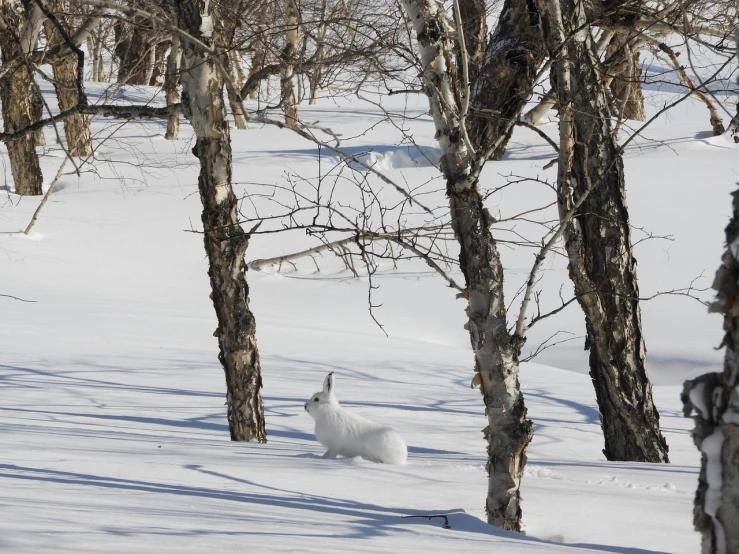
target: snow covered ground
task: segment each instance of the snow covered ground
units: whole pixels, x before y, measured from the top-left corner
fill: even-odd
[[[682,417],[679,395],[684,377],[720,368],[721,321],[697,302],[680,296],[662,296],[643,304],[644,327],[655,397],[673,463],[666,466],[607,462],[581,338],[548,350],[522,368],[521,382],[535,431],[523,484],[525,536],[497,531],[484,523],[484,420],[479,392],[471,389],[472,363],[461,300],[423,262],[386,265],[375,275],[377,316],[390,337],[386,337],[367,314],[367,279],[354,277],[328,256],[314,262],[248,272],[262,361],[269,444],[230,443],[225,416],[225,385],[216,354],[215,324],[201,235],[186,231],[199,228],[200,210],[190,129],[184,124],[180,142],[163,141],[160,122],[130,123],[100,146],[94,172],[63,176],[29,238],[21,234],[40,199],[0,192],[0,292],[35,302],[0,299],[0,552],[39,552],[550,552],[687,553],[699,550],[699,536],[692,530],[692,503],[700,458],[688,434],[693,422]],[[708,287],[718,264],[739,164],[735,144],[706,134],[708,116],[702,105],[690,100],[659,120],[629,147],[625,162],[632,225],[673,240],[652,239],[636,246],[642,296],[690,285]],[[439,175],[428,159],[435,154],[432,125],[419,98],[407,109],[402,98],[389,107],[417,117],[407,123],[423,153],[400,144],[399,133],[372,104],[325,102],[301,111],[301,118],[342,132],[352,152],[374,151],[365,157],[401,183],[420,184]],[[330,371],[336,372],[337,393],[346,408],[395,427],[410,445],[407,467],[382,466],[359,460],[323,460],[302,405]],[[314,146],[284,130],[256,126],[232,133],[238,193],[253,190],[251,183],[284,183],[285,173],[316,175],[318,154]],[[551,148],[532,132],[517,128],[504,161],[487,165],[483,180],[488,189],[504,184],[509,174],[555,179],[556,169],[541,169],[552,157]],[[505,216],[553,201],[553,191],[535,182],[505,188],[490,199],[490,209]],[[250,259],[279,255],[315,245],[299,232],[255,237],[246,256]],[[583,336],[582,312],[575,305],[532,329],[527,352],[558,330]],[[526,277],[534,251],[503,247],[507,295],[510,300]],[[568,292],[565,261],[555,256],[545,264],[545,301],[556,306],[560,282]],[[49,153],[41,160],[48,183],[63,158],[48,128]],[[649,96],[652,112],[677,93],[664,91]],[[98,120],[92,125],[100,141],[112,131],[111,123]],[[125,89],[125,96],[144,101],[151,91]],[[10,178],[5,149],[1,149],[6,184]],[[447,514],[450,530],[442,518],[411,517]],[[542,128],[555,135],[556,122]]]

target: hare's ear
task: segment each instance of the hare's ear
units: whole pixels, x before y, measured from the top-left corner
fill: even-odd
[[[334,389],[334,372],[330,372],[326,377],[324,381],[323,388],[323,392],[327,394],[331,394]]]

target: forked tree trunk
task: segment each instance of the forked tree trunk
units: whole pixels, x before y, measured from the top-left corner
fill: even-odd
[[[39,14],[34,10],[25,11],[20,1],[8,0],[0,0],[0,52],[4,64],[17,64],[16,68],[4,76],[0,81],[0,99],[5,132],[14,132],[36,121],[29,91],[36,86],[26,63],[19,63],[28,52],[25,47],[35,44],[35,38],[31,37],[20,44],[16,37],[27,37],[34,34],[37,27],[35,19]],[[11,173],[13,177],[15,192],[20,195],[42,195],[42,175],[37,154],[35,150],[36,140],[34,133],[29,133],[18,139],[7,143]]]
[[[471,176],[473,158],[462,139],[461,116],[455,97],[453,82],[457,71],[446,62],[454,55],[444,8],[434,0],[405,0],[404,5],[415,31],[424,70],[422,76],[423,87],[428,98],[442,154],[441,166],[447,185],[452,225],[460,247],[460,265],[465,277],[469,334],[475,359],[475,380],[480,383],[488,424],[484,432],[488,445],[488,488],[485,506],[489,523],[505,530],[521,531],[521,507],[520,486],[526,459],[526,449],[533,435],[532,423],[526,419],[526,411],[518,380],[519,356],[523,341],[520,337],[510,335],[507,329],[506,311],[503,293],[503,271],[496,243],[488,227],[494,222],[483,204],[476,178]]]
[[[502,158],[513,128],[509,123],[512,118],[517,118],[532,92],[538,71],[547,52],[542,30],[542,17],[534,2],[523,0],[505,0],[497,26],[487,46],[481,67],[472,88],[471,107],[469,126],[471,140],[477,150],[485,151],[498,142],[490,158],[498,161]]]
[[[164,89],[167,106],[173,105],[179,101],[178,87],[180,74],[180,64],[182,53],[180,45],[180,38],[177,33],[173,33],[171,40],[171,47],[167,62],[164,85]],[[174,114],[169,116],[167,123],[167,128],[165,134],[165,139],[170,140],[179,140],[179,114]]]
[[[73,51],[67,54],[54,57],[52,64],[54,79],[54,85],[60,110],[65,111],[73,108],[79,104],[79,93],[77,89],[77,77],[78,61],[77,56]],[[80,113],[64,118],[64,128],[68,152],[71,157],[87,157],[93,154],[88,118]],[[54,48],[64,44],[64,39],[52,22],[47,20],[43,23],[49,47]],[[63,0],[50,4],[51,9],[58,12],[63,12],[66,4]],[[67,19],[61,16],[57,17],[71,35],[72,30]]]
[[[285,123],[289,125],[297,125],[299,113],[294,84],[294,73],[299,41],[299,15],[295,0],[284,0],[285,22],[285,45],[281,55],[281,101],[285,117]]]
[[[219,324],[216,333],[220,348],[219,359],[225,370],[229,427],[232,440],[266,442],[265,424],[260,390],[262,386],[260,363],[255,334],[255,319],[249,308],[249,290],[245,276],[246,266],[244,256],[250,239],[239,224],[237,201],[232,188],[231,146],[225,107],[223,101],[223,78],[214,60],[189,40],[182,40],[184,57],[183,78],[183,106],[195,132],[196,142],[193,152],[200,159],[201,167],[198,183],[203,209],[202,219],[213,301]],[[201,0],[182,0],[176,4],[180,27],[205,44],[213,46],[213,38],[208,30],[213,28],[211,14],[205,11],[211,3]]]
[[[560,144],[558,186],[558,201],[561,219],[584,198],[571,223],[565,227],[563,235],[569,259],[569,273],[586,319],[586,348],[590,348],[590,373],[596,392],[605,440],[604,454],[608,460],[654,462],[668,462],[667,445],[659,429],[659,415],[653,403],[651,386],[646,373],[646,351],[642,335],[638,288],[625,197],[623,163],[612,133],[609,106],[602,87],[596,85],[600,76],[590,33],[586,30],[573,33],[573,28],[585,28],[585,12],[580,0],[562,0],[560,9],[560,0],[548,0],[552,52],[559,52],[555,65],[555,80],[560,108]]]

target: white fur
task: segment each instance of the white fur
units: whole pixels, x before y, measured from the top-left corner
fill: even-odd
[[[317,440],[328,449],[323,457],[332,459],[339,455],[345,457],[359,456],[373,462],[402,465],[407,461],[407,447],[403,439],[391,428],[379,425],[367,419],[344,410],[340,405],[334,393],[334,379],[332,371],[325,379],[323,390],[313,395],[305,404],[305,409],[315,421],[315,432]]]

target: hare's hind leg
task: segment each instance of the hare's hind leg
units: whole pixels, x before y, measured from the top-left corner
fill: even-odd
[[[338,454],[337,452],[329,450],[327,450],[325,454],[321,457],[324,459],[336,459]]]

